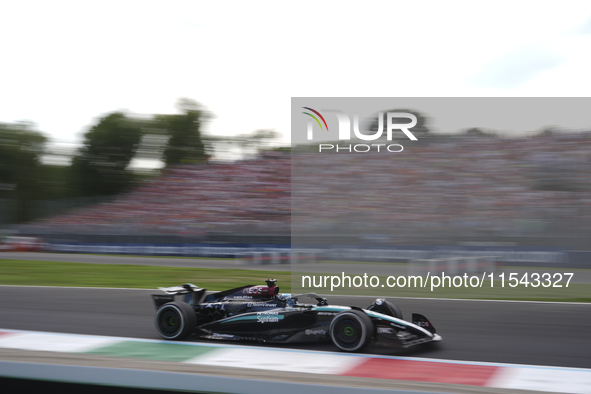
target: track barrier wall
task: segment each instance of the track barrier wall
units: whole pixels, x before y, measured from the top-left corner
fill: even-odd
[[[585,268],[591,268],[591,251],[579,251],[548,247],[501,247],[493,248],[465,247],[405,246],[368,248],[359,246],[341,246],[337,245],[321,248],[306,247],[281,244],[125,244],[50,242],[45,245],[45,251],[61,253],[78,253],[171,256],[223,258],[234,258],[246,264],[271,264],[294,263],[315,262],[323,260],[338,261],[383,262],[407,262],[417,260],[460,258],[465,259],[490,255],[498,264],[507,265]]]
[[[443,273],[451,275],[467,274],[492,273],[496,272],[496,261],[494,257],[490,256],[482,256],[480,257],[461,257],[437,259],[429,259],[411,260],[408,264],[408,275],[426,276],[428,272],[432,275],[439,275]]]

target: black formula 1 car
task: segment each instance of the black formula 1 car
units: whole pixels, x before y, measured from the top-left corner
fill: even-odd
[[[312,293],[297,295],[281,294],[274,279],[266,280],[266,286],[250,285],[219,292],[207,294],[206,290],[191,284],[160,289],[165,293],[152,295],[156,310],[155,324],[158,332],[163,338],[170,340],[182,340],[194,334],[199,338],[226,340],[247,340],[274,343],[318,342],[331,341],[341,350],[351,352],[360,351],[373,340],[383,345],[397,347],[407,347],[423,343],[442,340],[429,320],[422,315],[414,313],[411,322],[403,320],[401,310],[394,304],[379,297],[365,309],[354,306],[330,306],[326,299]],[[315,299],[315,304],[300,303],[298,299],[305,296]]]

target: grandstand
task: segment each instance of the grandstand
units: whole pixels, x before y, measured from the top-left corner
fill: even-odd
[[[132,234],[169,236],[173,235],[196,239],[203,238],[209,233],[277,233],[289,236],[290,194],[290,159],[285,158],[251,160],[227,164],[189,165],[177,166],[164,170],[160,177],[146,182],[132,192],[110,201],[87,208],[77,209],[67,214],[38,221],[24,228],[29,232],[55,234],[127,235]]]
[[[171,235],[205,240],[220,234],[246,235],[261,234],[289,237],[291,228],[295,235],[328,242],[328,236],[379,239],[381,243],[400,244],[456,244],[460,242],[511,242],[523,245],[558,245],[588,249],[587,241],[591,232],[591,132],[580,132],[507,139],[459,136],[406,146],[403,153],[330,153],[294,152],[291,157],[282,155],[226,164],[186,165],[166,169],[161,176],[142,185],[132,192],[105,203],[35,222],[23,227],[23,231],[36,234],[116,234]]]

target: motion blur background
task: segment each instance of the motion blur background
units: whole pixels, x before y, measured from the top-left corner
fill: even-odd
[[[332,236],[357,238],[357,242],[387,245],[465,245],[469,243],[511,244],[515,246],[551,246],[587,250],[590,233],[591,198],[591,122],[585,110],[591,102],[587,99],[450,98],[332,99],[294,98],[293,131],[292,141],[305,141],[307,116],[298,114],[304,105],[320,108],[339,108],[352,117],[354,113],[372,113],[359,127],[365,134],[373,134],[378,128],[378,108],[385,120],[385,112],[413,112],[419,121],[411,130],[419,141],[411,141],[399,130],[393,133],[393,141],[387,141],[385,132],[382,138],[371,142],[359,140],[345,141],[337,139],[338,126],[334,115],[325,114],[330,132],[315,129],[314,136],[341,147],[319,151],[318,138],[310,149],[295,148],[292,156],[293,237],[311,236],[321,243]],[[431,107],[442,117],[460,119],[473,125],[453,134],[433,133],[432,127],[442,123],[428,112]],[[374,146],[368,153],[354,152],[349,146],[362,143],[401,144],[405,149],[398,153],[388,152],[384,146],[379,153]],[[523,133],[519,129],[537,121],[537,132]],[[350,241],[333,241],[327,244],[352,245]]]
[[[431,274],[465,272],[470,257],[485,266],[485,256],[491,256],[501,266],[572,268],[588,268],[591,209],[591,121],[586,110],[591,102],[585,98],[311,98],[292,99],[292,217],[292,247],[303,252],[310,250],[320,251],[323,260],[348,261],[348,265],[324,266],[324,272],[342,277],[342,273],[360,275],[405,275],[414,273],[413,267],[437,259],[456,260],[438,270],[431,266]],[[412,141],[399,130],[393,132],[390,142],[385,133],[377,140],[338,140],[340,127],[330,109],[340,110],[350,118],[359,115],[359,129],[366,135],[375,135],[381,115],[385,131],[386,113],[413,113],[418,123],[410,130],[418,140]],[[459,293],[437,294],[430,291],[409,293],[407,288],[386,289],[376,285],[380,292],[393,296],[439,296],[458,297]],[[291,288],[306,291],[299,276],[319,275],[317,270],[295,265]],[[317,109],[323,113],[327,126],[322,129],[305,115],[303,107]],[[465,127],[453,134],[434,131],[453,123]],[[393,264],[386,268],[382,263],[410,263],[407,271]],[[365,285],[346,291],[365,294],[369,286]],[[497,297],[507,297],[507,289],[492,289]],[[307,140],[308,122],[313,126],[313,142]],[[489,265],[477,272],[490,274],[496,267]],[[330,286],[315,286],[319,292],[331,292]],[[464,289],[469,296],[483,296],[475,290]],[[526,298],[533,296],[532,288],[519,296]],[[567,296],[563,289],[547,296]],[[385,148],[389,144],[398,144],[391,153]],[[368,144],[383,144],[380,152]],[[407,119],[395,119],[395,123],[408,123]],[[465,268],[456,272],[454,264]]]
[[[193,100],[179,100],[179,113],[138,117],[116,111],[98,120],[84,136],[83,146],[73,155],[70,166],[43,164],[45,137],[25,123],[3,125],[2,218],[5,232],[43,238],[49,250],[64,251],[81,244],[87,249],[77,251],[100,252],[100,245],[120,246],[119,253],[147,253],[141,246],[170,246],[168,254],[194,255],[183,246],[200,247],[204,256],[237,256],[231,246],[255,250],[289,248],[291,244],[319,249],[320,259],[360,260],[351,256],[327,257],[327,250],[347,247],[444,251],[448,249],[488,252],[510,251],[531,253],[500,259],[506,263],[537,263],[544,265],[585,267],[591,232],[591,121],[587,117],[588,99],[534,98],[331,99],[299,98],[292,103],[292,146],[277,146],[276,133],[268,129],[231,137],[210,137],[201,131],[211,115]],[[362,130],[377,130],[377,112],[413,112],[419,123],[412,129],[419,141],[410,141],[400,132],[391,142],[404,145],[404,152],[318,152],[318,145],[305,140],[306,117],[299,112],[302,106],[339,109],[362,112]],[[150,158],[163,162],[162,169],[132,169],[129,163],[138,158]],[[447,119],[461,119],[470,126],[450,133],[438,132]],[[326,141],[342,145],[347,141],[337,141],[335,121],[327,115],[332,133],[314,132]],[[235,160],[218,160],[215,155],[220,149],[235,152]],[[396,253],[370,261],[409,261]],[[217,252],[203,252],[204,245],[217,246]]]
[[[504,2],[478,7],[457,2],[467,16],[440,17],[451,5],[431,4],[425,9],[382,1],[361,9],[350,3],[323,2],[312,15],[299,5],[280,7],[271,2],[259,2],[254,13],[250,6],[234,1],[228,8],[205,3],[177,2],[165,8],[156,3],[130,1],[123,4],[104,2],[86,6],[67,2],[3,5],[1,33],[8,38],[0,48],[7,57],[0,79],[0,234],[39,237],[50,251],[151,253],[147,246],[165,246],[159,253],[233,257],[238,252],[218,248],[287,249],[292,243],[292,231],[328,248],[346,245],[429,251],[445,248],[520,253],[549,252],[555,255],[504,258],[506,263],[570,264],[583,268],[589,247],[590,185],[589,121],[585,118],[586,101],[558,100],[534,111],[500,98],[475,107],[468,99],[449,112],[443,102],[384,102],[361,115],[367,122],[383,110],[408,110],[419,116],[419,142],[405,146],[405,152],[384,158],[373,155],[315,156],[293,136],[289,97],[570,96],[587,96],[589,59],[582,49],[591,44],[591,5],[573,0],[568,7],[548,7],[526,2],[510,5],[512,13],[504,12]],[[339,20],[326,19],[336,5],[344,12]],[[294,168],[306,176],[307,183],[294,183]],[[408,260],[393,252],[390,261]],[[324,44],[318,37],[339,37]],[[410,17],[390,20],[391,13]],[[342,59],[337,53],[357,53]],[[376,8],[391,11],[376,15]],[[349,22],[360,30],[345,28]],[[303,198],[294,202],[290,193]]]

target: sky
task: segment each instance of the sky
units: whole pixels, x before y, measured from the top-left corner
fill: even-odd
[[[51,139],[52,146],[79,146],[82,135],[104,114],[121,109],[136,114],[174,113],[177,100],[184,96],[198,101],[214,115],[203,131],[218,136],[248,133],[260,129],[275,129],[286,144],[290,139],[290,97],[586,97],[590,95],[591,1],[534,2],[529,0],[484,2],[458,1],[287,1],[92,1],[25,1],[0,3],[0,122],[30,120]]]

